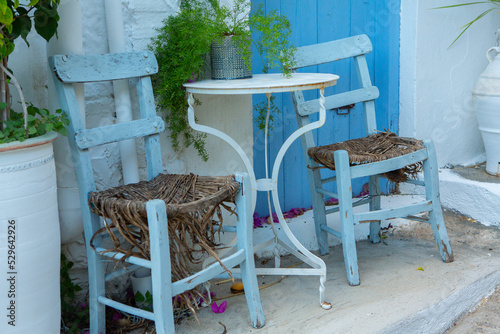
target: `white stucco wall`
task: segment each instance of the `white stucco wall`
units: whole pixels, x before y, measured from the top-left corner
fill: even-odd
[[[470,2],[466,0],[402,0],[401,23],[400,110],[400,135],[413,136],[421,139],[431,138],[435,144],[440,168],[446,164],[457,165],[468,165],[485,161],[484,148],[474,112],[471,106],[471,92],[479,75],[487,67],[486,51],[496,43],[495,31],[500,27],[500,15],[491,13],[477,22],[452,46],[448,48],[460,32],[460,28],[489,7],[482,5],[433,10],[434,7]]]

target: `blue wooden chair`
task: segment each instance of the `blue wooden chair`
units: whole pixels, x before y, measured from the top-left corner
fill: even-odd
[[[430,140],[419,141],[414,139],[398,137],[394,134],[377,131],[375,108],[375,100],[379,95],[378,88],[372,85],[365,55],[372,51],[372,44],[365,34],[335,41],[302,47],[298,49],[295,70],[348,58],[352,58],[357,70],[360,88],[326,97],[326,110],[363,103],[366,137],[346,141],[329,145],[316,147],[313,133],[306,133],[302,138],[302,145],[305,156],[312,200],[316,233],[321,255],[330,252],[327,238],[329,233],[341,238],[348,281],[351,286],[360,284],[357,262],[354,228],[357,223],[370,223],[370,241],[375,243],[380,241],[379,233],[382,220],[399,217],[430,223],[442,258],[444,262],[453,262],[453,255],[443,218],[439,197],[437,160],[433,144]],[[382,176],[396,182],[407,182],[425,187],[426,199],[419,203],[397,208],[381,209],[380,202],[380,180]],[[308,124],[310,116],[317,111],[317,100],[306,101],[302,92],[293,92],[292,97],[299,127]],[[369,176],[369,198],[353,200],[351,185],[351,179]],[[337,231],[326,225],[326,215],[333,212],[340,212],[341,232]],[[353,213],[353,206],[369,203],[369,212]],[[335,176],[322,179],[320,171],[323,167],[335,171]],[[323,185],[330,182],[336,182],[338,194],[324,189]],[[326,198],[338,198],[338,205],[326,208],[325,203]],[[409,177],[413,176],[423,169],[424,181]],[[416,215],[424,212],[429,212],[428,218]]]
[[[236,266],[240,266],[252,327],[259,328],[265,324],[255,270],[252,236],[251,189],[248,176],[244,174],[228,177],[208,195],[199,196],[196,192],[190,201],[180,203],[163,199],[157,183],[162,182],[161,187],[171,186],[161,179],[169,179],[163,172],[159,134],[164,130],[164,122],[156,113],[150,76],[157,72],[158,66],[154,55],[150,52],[82,56],[72,55],[56,55],[49,59],[62,109],[67,113],[70,119],[68,138],[77,175],[87,248],[89,279],[90,329],[92,334],[105,333],[105,305],[110,307],[154,321],[157,333],[174,333],[173,297],[190,290]],[[238,218],[236,229],[238,236],[238,250],[233,254],[188,277],[172,282],[172,276],[178,261],[171,257],[170,251],[180,245],[172,243],[173,234],[178,240],[186,237],[182,230],[188,228],[181,223],[188,214],[206,212],[223,201],[236,203]],[[84,128],[78,107],[73,84],[78,83],[119,80],[130,79],[135,83],[140,109],[140,119],[91,129]],[[148,180],[136,184],[119,187],[120,197],[117,201],[125,201],[125,209],[111,201],[113,196],[105,191],[97,192],[88,148],[138,137],[144,137]],[[141,267],[151,268],[153,296],[153,312],[129,306],[111,299],[105,294],[105,282],[120,275],[129,274]],[[120,242],[114,243],[114,249],[105,248],[106,237],[117,238],[116,230],[129,228],[132,222],[138,227],[129,229],[128,241],[135,243],[128,249],[121,247]],[[111,260],[121,260],[126,267],[107,274],[105,264]],[[133,193],[137,187],[148,187],[154,193],[138,200]],[[104,207],[112,208],[106,213],[107,225],[103,229],[97,212]],[[136,251],[140,237],[150,247],[142,254]],[[212,182],[216,178],[196,177],[196,186]],[[188,193],[195,190],[190,186],[177,185],[170,188]],[[116,213],[123,221],[120,226],[111,218]],[[136,223],[143,219],[145,229]],[[204,234],[201,226],[197,233]],[[125,215],[119,210],[130,211]],[[131,214],[133,221],[126,221]],[[176,223],[180,228],[174,229]],[[192,254],[176,254],[185,256]]]

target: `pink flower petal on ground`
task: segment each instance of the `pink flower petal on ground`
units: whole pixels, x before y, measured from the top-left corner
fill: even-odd
[[[227,301],[223,301],[220,306],[219,309],[219,313],[222,313],[226,310],[227,306]]]
[[[211,308],[214,313],[222,313],[226,310],[227,306],[227,301],[223,301],[219,307],[216,302],[214,302],[212,303]]]
[[[219,313],[219,307],[216,302],[213,302],[211,306],[211,310],[215,313]]]

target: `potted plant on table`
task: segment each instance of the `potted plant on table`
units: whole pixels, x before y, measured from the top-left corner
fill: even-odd
[[[5,292],[0,295],[0,304],[8,309],[8,320],[0,323],[0,333],[30,333],[35,332],[54,333],[59,331],[60,323],[59,277],[60,257],[59,226],[57,206],[55,168],[53,157],[52,142],[56,137],[55,131],[64,133],[64,126],[68,121],[61,115],[52,115],[45,109],[36,107],[25,102],[20,85],[8,67],[8,57],[15,49],[15,41],[20,37],[28,43],[27,37],[32,28],[47,41],[55,35],[58,23],[57,6],[60,0],[34,0],[20,4],[18,0],[0,1],[0,185],[0,258],[3,264],[2,274],[7,275],[9,280],[1,279],[0,290]],[[20,112],[14,111],[11,95],[11,86],[18,91],[21,101]]]
[[[486,172],[491,175],[500,176],[500,48],[498,45],[500,38],[500,29],[497,34],[497,46],[491,48],[487,51],[486,56],[490,63],[485,70],[479,77],[472,93],[472,99],[476,116],[483,140],[486,153]],[[476,22],[492,12],[497,12],[500,8],[500,0],[483,1],[445,6],[436,8],[441,9],[483,4],[488,4],[492,5],[462,27],[462,31],[451,44],[452,45]]]
[[[187,101],[183,83],[204,79],[209,63],[209,55],[214,55],[213,47],[218,48],[223,44],[234,46],[241,59],[238,63],[238,71],[243,72],[242,78],[247,77],[251,74],[251,44],[253,43],[263,62],[264,73],[274,67],[279,67],[284,75],[290,75],[296,48],[290,42],[291,26],[287,18],[276,11],[265,14],[261,6],[251,9],[250,0],[235,0],[232,7],[221,5],[219,0],[184,0],[177,14],[166,19],[157,37],[153,39],[151,49],[155,52],[159,65],[159,72],[153,79],[157,104],[165,116],[166,123],[174,150],[179,151],[181,147],[193,145],[204,160],[209,159],[205,147],[205,134],[195,134],[189,126],[187,119]],[[257,40],[252,40],[252,35],[259,35]],[[216,60],[216,66],[221,63]]]

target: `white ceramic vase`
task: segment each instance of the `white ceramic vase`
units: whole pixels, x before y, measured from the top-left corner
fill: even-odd
[[[486,170],[488,174],[500,176],[500,52],[500,47],[493,47],[488,50],[487,55],[490,63],[485,70],[480,76],[476,83],[473,93],[473,101],[477,119],[485,147],[487,159]]]
[[[36,333],[59,334],[60,330],[60,237],[57,202],[56,175],[52,144],[57,135],[53,132],[42,136],[19,142],[0,145],[0,333],[19,334]]]

